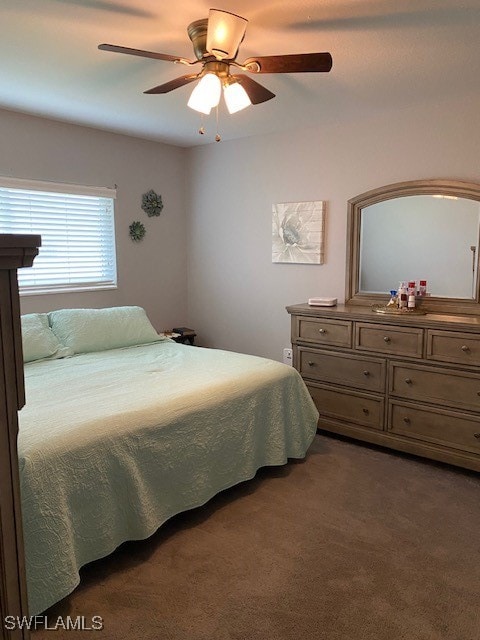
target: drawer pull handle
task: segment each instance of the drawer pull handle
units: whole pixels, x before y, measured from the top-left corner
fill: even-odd
[[[469,352],[470,350],[470,349],[467,345],[463,345],[461,348],[463,352]]]
[[[383,339],[385,343],[389,343],[391,340],[391,338],[387,336],[386,335]]]
[[[409,417],[404,417],[403,420],[406,424],[410,424],[411,421]]]
[[[312,361],[308,361],[308,365],[310,366],[314,366],[315,363]]]
[[[363,375],[367,377],[370,376],[370,372],[368,370],[364,370],[363,373]]]
[[[369,410],[367,408],[363,408],[363,412],[366,416],[367,415],[369,414]]]
[[[327,332],[324,328],[320,328],[319,331],[320,334],[325,334]]]
[[[474,433],[474,437],[477,439],[480,439],[480,433]]]
[[[412,383],[412,379],[408,378],[406,378],[405,381],[406,384],[411,385]]]

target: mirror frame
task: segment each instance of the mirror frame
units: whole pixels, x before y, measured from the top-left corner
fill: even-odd
[[[437,194],[454,196],[480,201],[480,184],[454,180],[438,179],[429,179],[395,183],[371,190],[348,200],[346,279],[345,305],[355,305],[370,306],[374,304],[386,304],[390,297],[388,293],[382,294],[363,292],[359,292],[360,260],[360,237],[362,214],[362,209],[373,204],[399,197],[417,195],[432,195]],[[421,300],[421,308],[427,312],[436,313],[472,314],[480,316],[480,289],[479,266],[480,255],[477,255],[477,280],[475,286],[475,299],[470,300],[463,298],[448,298],[437,296],[430,296]]]

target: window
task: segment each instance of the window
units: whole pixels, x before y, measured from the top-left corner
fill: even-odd
[[[21,295],[112,288],[116,288],[116,269],[114,223],[114,199],[117,193],[114,189],[87,187],[3,178],[0,178],[0,233],[41,234],[42,245],[32,268],[19,269],[18,274]]]

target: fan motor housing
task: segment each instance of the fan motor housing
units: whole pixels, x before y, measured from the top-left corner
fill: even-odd
[[[189,37],[192,42],[195,55],[198,60],[203,60],[207,55],[206,42],[207,40],[208,18],[193,21],[188,27],[187,32]]]

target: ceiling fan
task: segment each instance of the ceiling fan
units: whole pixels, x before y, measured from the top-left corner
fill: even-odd
[[[241,63],[237,62],[238,49],[245,35],[247,23],[246,19],[226,11],[210,9],[208,18],[195,21],[188,26],[187,32],[192,43],[196,60],[189,60],[183,57],[108,44],[100,44],[98,48],[102,50],[173,62],[189,66],[202,64],[201,72],[184,75],[143,92],[147,94],[164,94],[200,79],[194,89],[187,105],[203,114],[209,114],[212,108],[217,106],[221,98],[222,88],[228,111],[234,113],[252,104],[259,104],[274,98],[276,95],[245,73],[237,73],[238,70],[252,74],[313,72],[329,72],[332,66],[332,58],[329,52],[250,57]]]

